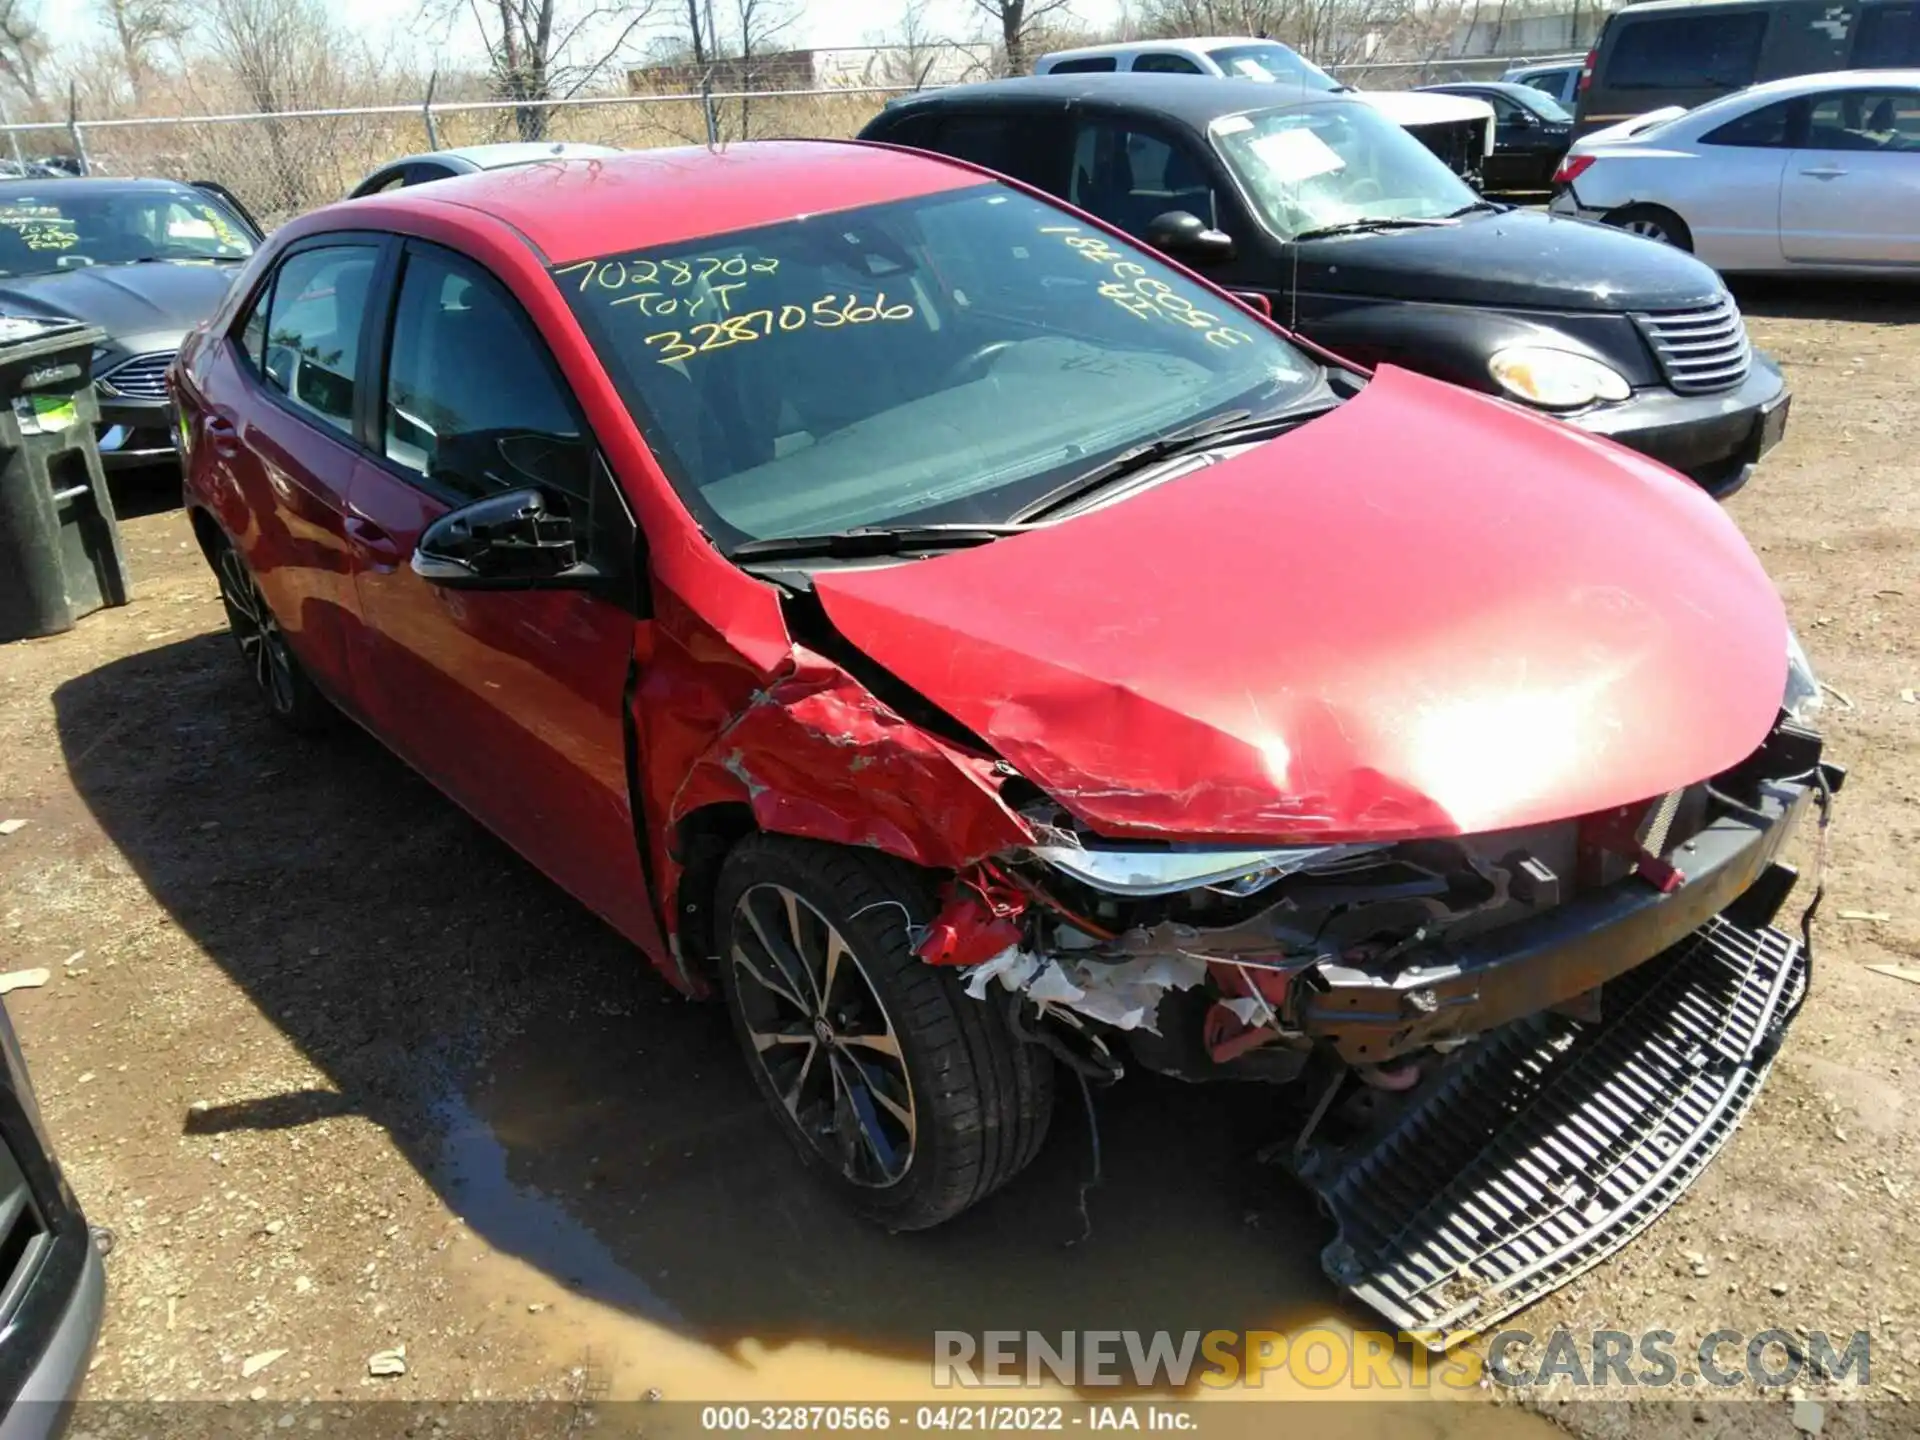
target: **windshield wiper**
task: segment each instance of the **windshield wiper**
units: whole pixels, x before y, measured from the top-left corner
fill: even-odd
[[[1014,513],[1010,520],[1016,524],[1033,522],[1173,456],[1186,451],[1268,438],[1306,418],[1301,411],[1291,410],[1254,419],[1252,411],[1242,409],[1228,412],[1168,433],[1126,451],[1077,476]]]
[[[1018,523],[999,524],[945,524],[857,527],[835,532],[746,540],[727,552],[729,559],[746,560],[816,558],[854,558],[904,553],[912,551],[962,548],[988,543],[1030,528]]]
[[[1294,235],[1291,240],[1298,242],[1346,234],[1361,233],[1404,227],[1429,227],[1450,225],[1452,218],[1426,217],[1363,217],[1311,229]]]
[[[1483,199],[1478,199],[1448,213],[1445,218],[1452,219],[1478,212],[1488,212],[1503,213],[1512,207]]]

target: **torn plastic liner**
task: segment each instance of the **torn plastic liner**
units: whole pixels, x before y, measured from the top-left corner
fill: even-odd
[[[1011,946],[989,960],[967,970],[966,993],[974,999],[985,999],[988,985],[996,980],[1005,988],[1042,1005],[1056,1005],[1122,1030],[1144,1029],[1158,1035],[1155,1019],[1161,999],[1168,990],[1187,990],[1200,983],[1208,974],[1205,961],[1182,955],[1143,956],[1112,963],[1045,957]]]

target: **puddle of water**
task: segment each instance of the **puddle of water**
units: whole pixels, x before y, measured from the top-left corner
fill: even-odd
[[[491,1074],[443,1103],[444,1147],[436,1184],[488,1253],[459,1272],[479,1302],[505,1310],[558,1371],[583,1364],[610,1399],[634,1399],[655,1388],[670,1400],[1106,1400],[1126,1397],[1052,1388],[969,1392],[932,1386],[935,1330],[1170,1331],[1326,1329],[1345,1339],[1372,1322],[1344,1305],[1317,1267],[1326,1223],[1275,1173],[1250,1164],[1271,1097],[1256,1087],[1191,1087],[1142,1077],[1098,1097],[1105,1178],[1087,1197],[1092,1234],[1083,1238],[1076,1193],[1091,1161],[1079,1107],[1062,1105],[1043,1157],[1010,1189],[937,1231],[893,1236],[854,1218],[798,1167],[733,1053],[720,1009],[642,1006],[639,1015],[582,1018],[525,1033],[492,1059]],[[1451,1433],[1473,1416],[1473,1433],[1545,1433],[1545,1424],[1503,1409],[1418,1406],[1422,1434]],[[1258,1390],[1196,1391],[1192,1399],[1393,1398],[1378,1391],[1309,1390],[1279,1369]],[[1384,1433],[1354,1412],[1355,1435]],[[1404,1382],[1409,1366],[1404,1352],[1392,1362]]]

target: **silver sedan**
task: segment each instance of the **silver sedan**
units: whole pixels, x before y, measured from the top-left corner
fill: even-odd
[[[1672,107],[1594,133],[1576,142],[1555,174],[1554,213],[1599,220],[1688,249],[1721,271],[1811,271],[1879,273],[1920,266],[1920,69],[1822,73],[1761,84],[1687,111]]]

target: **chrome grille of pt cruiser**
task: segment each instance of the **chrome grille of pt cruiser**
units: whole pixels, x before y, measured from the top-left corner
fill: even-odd
[[[1683,394],[1710,393],[1737,387],[1746,379],[1750,366],[1751,352],[1742,317],[1732,297],[1724,292],[1713,306],[1688,310],[1636,313],[1634,318],[1655,354],[1672,389]]]

